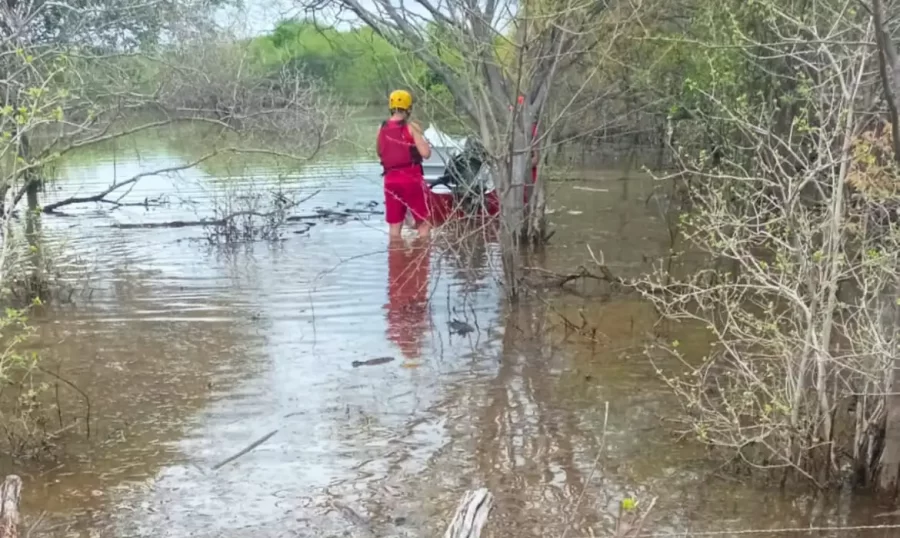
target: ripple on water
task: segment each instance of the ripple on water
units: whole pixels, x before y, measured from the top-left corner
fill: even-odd
[[[224,252],[203,247],[200,228],[132,230],[109,227],[118,222],[189,220],[210,216],[225,190],[247,193],[245,176],[209,178],[199,168],[172,178],[147,177],[125,199],[137,202],[166,191],[172,205],[148,211],[131,207],[101,214],[92,206],[66,208],[74,216],[45,218],[47,239],[63,253],[62,271],[90,270],[90,297],[51,311],[39,321],[44,356],[92,397],[92,446],[74,446],[63,467],[27,473],[25,514],[48,513],[48,537],[65,528],[111,536],[270,537],[292,535],[435,535],[465,488],[486,484],[498,497],[492,521],[496,536],[556,536],[572,520],[577,526],[608,524],[619,500],[641,484],[650,485],[640,495],[665,495],[663,518],[673,530],[732,517],[735,526],[794,520],[729,504],[721,513],[707,507],[715,495],[749,499],[748,491],[734,485],[697,487],[695,454],[673,447],[654,427],[670,405],[635,355],[622,356],[653,323],[630,301],[564,302],[549,312],[530,302],[502,313],[495,279],[496,247],[487,246],[480,270],[434,249],[428,261],[428,308],[402,310],[391,304],[388,278],[422,278],[408,265],[392,271],[381,216],[340,224],[319,223],[306,235],[287,234],[280,246],[253,244]],[[559,229],[573,231],[575,241],[551,247],[551,265],[562,267],[585,260],[571,253],[589,241],[613,260],[632,265],[645,253],[655,257],[641,189],[619,193],[608,195],[563,190],[558,203],[576,211],[559,218]],[[312,165],[302,172],[248,168],[257,187],[275,184],[298,195],[322,191],[295,211],[302,214],[340,203],[353,206],[381,200],[380,179],[373,164]],[[118,156],[62,168],[67,178],[47,201],[105,188],[111,179],[184,162],[176,154]],[[611,342],[607,345],[583,345],[552,313],[585,308]],[[254,450],[215,471],[211,468],[275,429],[279,432]],[[609,460],[600,476],[591,474],[600,440],[607,436]],[[457,317],[473,325],[475,332],[464,337],[450,333],[448,323]],[[352,361],[393,356],[387,365],[353,368]],[[613,403],[608,433],[602,432],[604,400]],[[68,422],[82,409],[74,396],[64,409]],[[614,195],[623,215],[589,209],[609,205]],[[586,486],[588,491],[576,518],[569,511]],[[624,242],[604,231],[620,229]]]

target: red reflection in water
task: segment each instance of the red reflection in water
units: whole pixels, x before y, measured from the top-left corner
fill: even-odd
[[[429,278],[431,251],[431,242],[416,240],[408,247],[403,239],[391,240],[388,251],[388,288],[389,302],[387,306],[388,338],[399,347],[405,358],[416,359],[420,357],[423,337],[427,327]]]

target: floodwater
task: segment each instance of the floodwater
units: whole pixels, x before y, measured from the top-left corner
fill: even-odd
[[[152,209],[86,205],[65,207],[68,216],[44,216],[43,231],[61,272],[77,292],[37,315],[38,349],[47,367],[78,386],[90,401],[90,439],[85,399],[62,385],[60,427],[77,424],[60,444],[54,461],[5,463],[3,471],[23,476],[25,525],[33,536],[128,537],[438,536],[465,490],[485,485],[497,496],[487,534],[494,537],[603,536],[611,530],[619,501],[630,494],[644,502],[659,497],[645,531],[662,535],[706,531],[885,524],[868,501],[844,494],[822,499],[798,492],[783,493],[720,474],[701,449],[674,436],[664,421],[674,417],[675,404],[642,355],[642,342],[656,321],[651,309],[633,298],[608,294],[586,299],[568,293],[532,298],[514,307],[505,305],[496,278],[496,246],[480,235],[439,234],[431,245],[390,248],[381,215],[365,213],[381,197],[378,171],[372,163],[346,161],[315,164],[298,171],[245,164],[238,175],[226,166],[205,166],[170,177],[146,177],[122,201],[140,201],[167,192],[169,205]],[[668,238],[647,179],[635,173],[598,172],[593,179],[555,183],[551,190],[556,236],[543,261],[551,270],[566,271],[590,260],[586,244],[618,272],[635,271],[666,253]],[[279,243],[257,242],[226,248],[210,246],[201,227],[120,229],[111,224],[198,219],[231,200],[234,208],[273,184],[297,198],[319,192],[290,213],[309,214],[317,208],[358,208],[351,218],[307,225],[290,223]],[[95,192],[117,179],[189,161],[174,144],[145,144],[138,150],[97,151],[67,162],[43,203]],[[217,465],[273,431],[264,443],[233,461]],[[897,530],[805,535],[890,536]],[[703,347],[702,335],[679,334],[685,346]],[[387,357],[394,360],[371,365],[353,363]],[[585,327],[578,335],[563,320]]]

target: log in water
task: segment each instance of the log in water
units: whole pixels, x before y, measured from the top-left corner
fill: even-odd
[[[19,506],[21,490],[21,479],[15,475],[8,475],[5,479],[0,490],[0,538],[18,538],[19,510]]]
[[[478,538],[481,534],[482,530],[493,507],[493,496],[485,487],[480,489],[467,492],[458,505],[455,515],[445,533],[443,538]]]

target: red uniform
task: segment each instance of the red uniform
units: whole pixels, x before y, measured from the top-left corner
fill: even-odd
[[[417,225],[429,219],[430,214],[427,202],[427,186],[424,180],[421,156],[416,148],[414,139],[408,125],[403,120],[388,120],[382,124],[378,134],[377,145],[378,152],[383,169],[385,200],[385,212],[387,224],[400,224],[405,218],[407,209],[411,212]]]

